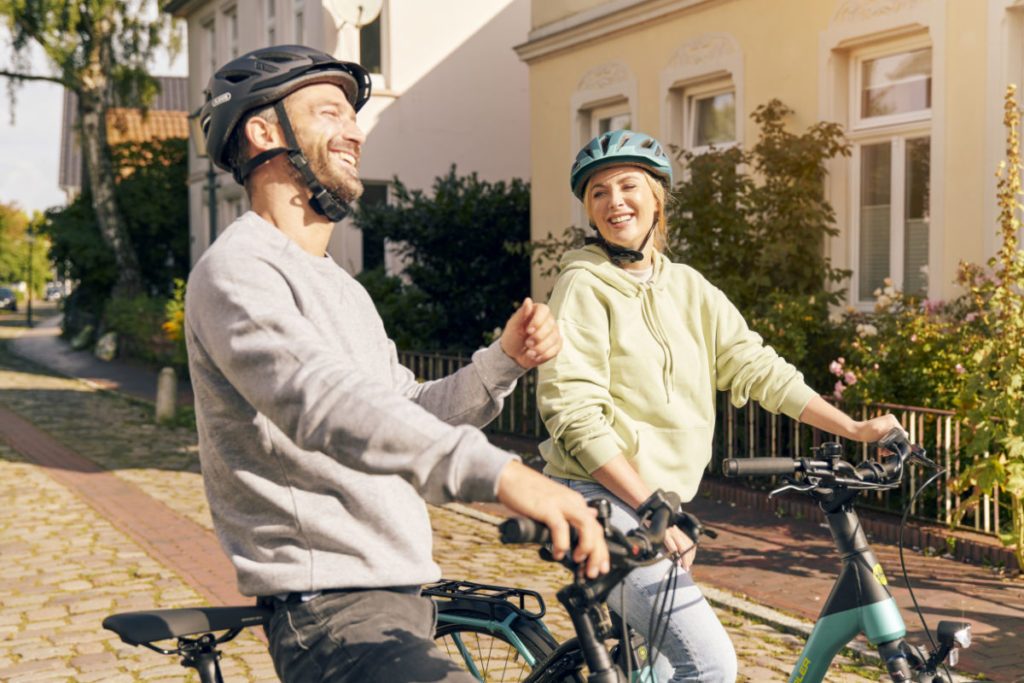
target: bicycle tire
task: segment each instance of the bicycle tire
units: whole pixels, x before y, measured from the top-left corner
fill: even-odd
[[[526,679],[537,665],[544,664],[553,675],[537,679],[554,683],[583,683],[584,679],[576,670],[565,671],[572,663],[568,660],[547,662],[551,654],[560,648],[552,636],[538,621],[520,616],[511,621],[509,627],[536,662],[531,666],[505,634],[482,625],[439,622],[435,634],[435,642],[452,659],[480,680],[489,683],[517,683]],[[438,610],[448,615],[485,621],[502,620],[509,612],[494,614],[494,605],[475,604],[470,601],[459,600],[457,604],[438,602]]]

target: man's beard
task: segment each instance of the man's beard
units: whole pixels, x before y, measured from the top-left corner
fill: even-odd
[[[344,202],[350,203],[359,198],[363,193],[364,188],[362,182],[355,173],[339,166],[337,161],[331,159],[331,154],[328,149],[328,140],[305,141],[299,134],[298,140],[300,148],[309,161],[311,170],[322,185],[330,192]]]

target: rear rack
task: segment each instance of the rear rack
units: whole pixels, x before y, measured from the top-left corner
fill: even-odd
[[[470,582],[441,579],[437,582],[423,586],[422,595],[455,601],[463,600],[478,603],[488,604],[493,611],[495,607],[502,606],[512,609],[522,617],[533,620],[541,619],[546,613],[546,606],[542,597],[538,592],[531,590]],[[527,598],[535,600],[537,607],[534,611],[526,608]]]

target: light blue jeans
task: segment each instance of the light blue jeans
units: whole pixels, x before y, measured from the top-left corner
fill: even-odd
[[[704,683],[732,683],[737,677],[737,661],[735,651],[729,636],[688,572],[680,569],[677,576],[674,599],[670,596],[665,604],[673,604],[665,638],[654,668],[659,683],[690,681]],[[670,561],[666,559],[651,565],[633,570],[610,595],[607,606],[613,611],[619,613],[623,590],[625,594],[625,616],[627,623],[646,638],[658,588],[670,566]],[[638,518],[634,510],[600,484],[555,478],[559,482],[578,492],[588,500],[605,497],[611,504],[611,524],[624,531],[637,527]]]

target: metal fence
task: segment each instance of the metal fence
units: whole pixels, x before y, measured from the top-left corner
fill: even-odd
[[[961,452],[961,422],[954,412],[893,404],[876,404],[868,408],[858,408],[856,417],[863,419],[887,412],[895,413],[909,433],[912,441],[923,446],[945,471],[934,485],[923,491],[911,507],[911,517],[924,521],[948,524],[956,517],[966,496],[953,491],[951,484],[971,462]],[[719,393],[712,459],[708,469],[710,474],[718,477],[723,459],[749,457],[809,457],[812,449],[831,436],[784,416],[771,414],[753,402],[742,408],[732,407],[727,394]],[[548,436],[537,412],[535,399],[537,372],[531,371],[522,378],[506,402],[502,414],[486,428],[493,433],[541,441]],[[454,372],[471,361],[468,356],[399,351],[399,360],[423,381],[440,378]],[[860,503],[865,507],[892,512],[899,512],[934,472],[915,465],[911,467],[901,489],[876,494]],[[995,536],[1009,521],[1003,514],[1006,503],[997,489],[994,496],[985,496],[978,507],[965,512],[962,526]],[[868,445],[848,441],[844,444],[849,458],[856,462],[876,455]]]

